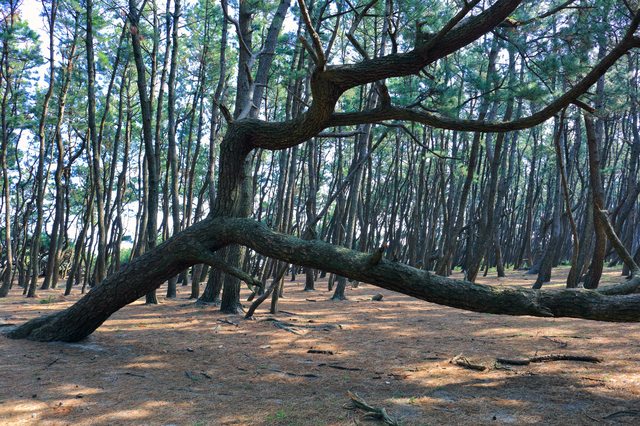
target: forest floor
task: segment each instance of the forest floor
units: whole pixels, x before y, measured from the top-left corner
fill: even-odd
[[[480,314],[439,306],[367,285],[347,289],[348,301],[330,302],[325,280],[318,281],[315,292],[304,292],[302,281],[287,281],[279,315],[268,315],[268,300],[258,310],[254,321],[227,315],[212,306],[198,306],[188,299],[191,287],[180,287],[178,299],[161,299],[159,306],[145,306],[142,299],[116,313],[85,341],[70,344],[17,341],[0,337],[0,425],[155,425],[348,425],[383,424],[363,418],[364,411],[343,408],[350,400],[349,391],[362,397],[369,405],[387,410],[389,416],[403,425],[555,425],[640,424],[640,324],[604,323],[573,319],[551,319]],[[79,290],[68,297],[60,296],[64,290],[39,291],[39,298],[26,300],[17,287],[0,304],[0,323],[18,323],[67,307],[80,297]],[[496,358],[521,359],[550,353],[602,357],[602,363],[558,361],[506,367],[496,363]],[[531,286],[536,276],[510,271],[507,278],[483,277],[478,282],[493,284]],[[472,363],[489,367],[484,371],[470,370],[448,362],[461,353]],[[562,288],[568,268],[560,268],[546,288]],[[622,282],[619,269],[605,271],[604,283]],[[377,292],[385,295],[381,302],[370,300]]]

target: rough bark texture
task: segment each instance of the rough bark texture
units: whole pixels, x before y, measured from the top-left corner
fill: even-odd
[[[193,244],[193,232],[199,228],[195,226],[188,231],[181,233],[178,238],[169,240],[128,263],[117,272],[92,289],[79,301],[68,309],[49,315],[37,318],[7,333],[8,338],[24,338],[40,341],[78,341],[89,335],[116,311],[152,291],[168,279],[197,262],[197,254]]]

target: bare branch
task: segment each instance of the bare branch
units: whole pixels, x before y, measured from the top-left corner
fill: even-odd
[[[297,95],[293,92],[287,87],[285,85],[285,88],[289,94],[290,94],[299,102],[304,105],[308,108],[310,108],[310,105]]]
[[[319,37],[312,25],[310,17],[304,0],[298,0],[298,2],[303,19],[304,19],[307,30],[311,37],[317,59],[316,66],[321,70],[323,69],[326,63],[326,59],[324,53]]]
[[[332,31],[331,37],[327,46],[324,53],[325,58],[329,58],[331,50],[336,39],[338,32],[341,19],[342,15],[340,14],[339,14],[336,19],[336,20],[333,32]],[[341,3],[339,3],[339,8],[341,8]],[[329,3],[328,1],[327,4]]]
[[[540,20],[552,15],[566,8],[576,1],[574,0],[569,0],[564,3],[550,10],[543,14],[531,19],[524,21],[518,23],[518,26],[529,25],[527,24],[533,23]]]
[[[353,131],[349,132],[323,132],[318,134],[317,137],[322,138],[344,138],[366,133],[363,128],[363,126],[360,126],[360,127]]]
[[[640,273],[640,269],[626,249],[618,237],[609,220],[607,211],[597,209],[596,212],[604,225],[605,231],[610,241],[620,257],[629,268],[633,277]]]
[[[301,35],[299,37],[300,42],[307,51],[316,66],[318,66],[320,62],[313,48],[307,39]]]
[[[462,159],[455,157],[444,156],[437,153],[427,146],[420,141],[404,124],[398,123],[392,123],[394,124],[381,122],[377,124],[379,124],[388,127],[392,127],[399,128],[405,131],[413,140],[417,144],[435,156],[441,159],[447,159],[460,161]]]
[[[212,100],[219,109],[224,117],[226,122],[229,124],[234,122],[233,117],[229,110],[217,99],[214,97],[212,97]]]
[[[428,41],[426,45],[419,47],[419,52],[423,55],[427,53],[449,33],[479,2],[481,0],[474,0],[470,3],[464,2],[464,6],[460,12],[453,18],[432,38]]]
[[[378,0],[371,0],[364,8],[361,12],[357,13],[353,7],[350,2],[349,4],[352,8],[356,14],[356,16],[353,22],[349,31],[346,36],[352,44],[356,50],[360,53],[362,57],[368,60],[369,56],[366,51],[359,43],[355,38],[354,33],[357,28],[368,10],[376,4]]]
[[[252,286],[264,288],[264,284],[258,280],[255,279],[242,270],[227,263],[211,252],[207,250],[203,250],[198,257],[201,262],[220,270],[225,273],[233,276]]]
[[[572,101],[572,104],[592,114],[596,112],[596,109],[592,107],[586,103],[576,99],[577,100]]]
[[[254,55],[248,47],[243,38],[238,21],[229,15],[227,9],[227,0],[221,0],[223,13],[226,19],[233,24],[236,30],[241,47],[250,55]]]
[[[280,281],[283,277],[289,266],[288,264],[284,264],[273,280],[272,283],[263,294],[254,301],[245,315],[245,319],[251,319],[255,311],[259,306],[263,302],[269,297]]]

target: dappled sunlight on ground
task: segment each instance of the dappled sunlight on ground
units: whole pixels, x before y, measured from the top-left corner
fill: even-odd
[[[348,301],[330,302],[325,280],[317,283],[318,292],[303,292],[303,283],[286,281],[285,298],[280,300],[281,314],[268,315],[269,301],[259,308],[253,321],[222,314],[213,306],[196,306],[188,298],[190,287],[179,287],[178,299],[163,300],[164,288],[157,291],[162,304],[148,307],[141,300],[117,312],[87,340],[73,344],[43,343],[0,339],[0,425],[68,425],[346,425],[363,424],[362,411],[349,411],[342,406],[349,401],[348,391],[356,393],[374,407],[383,407],[404,425],[495,424],[583,425],[615,423],[602,417],[614,413],[640,409],[640,324],[599,323],[574,319],[552,319],[479,314],[435,305],[367,285],[347,290]],[[8,298],[0,301],[0,320],[14,324],[67,307],[80,297],[76,293],[58,302],[59,289],[40,293],[40,299],[25,300],[15,288]],[[495,358],[522,359],[545,354],[589,355],[603,358],[603,363],[561,361],[502,367]],[[483,283],[530,286],[536,277],[511,272],[508,279],[480,278]],[[488,367],[486,371],[468,370],[448,362],[461,352],[470,362]],[[621,416],[614,421],[624,424],[640,424],[640,417]],[[606,276],[612,283],[623,280],[615,269]],[[553,276],[558,288],[562,288],[562,273]],[[370,300],[377,292],[385,296],[379,303]],[[273,318],[289,326],[288,330],[276,327]],[[56,300],[42,305],[38,300]]]

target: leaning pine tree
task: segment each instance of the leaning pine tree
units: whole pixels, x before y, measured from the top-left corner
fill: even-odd
[[[312,24],[303,0],[298,1],[310,40],[302,42],[316,64],[310,81],[312,100],[305,112],[287,121],[269,122],[254,118],[251,113],[252,102],[236,106],[237,113],[232,116],[225,107],[221,107],[227,122],[227,129],[220,147],[220,168],[217,196],[208,217],[153,248],[105,279],[74,305],[62,311],[34,319],[7,332],[8,337],[47,341],[77,341],[89,335],[116,311],[155,289],[167,280],[194,264],[203,263],[253,284],[257,283],[247,274],[215,254],[224,247],[237,244],[283,262],[326,271],[432,302],[468,310],[499,314],[581,318],[606,321],[640,321],[640,294],[632,294],[640,285],[637,265],[630,263],[634,278],[625,283],[597,291],[572,289],[552,291],[491,287],[470,282],[446,278],[399,263],[385,260],[380,249],[370,254],[331,245],[316,239],[305,240],[271,230],[265,224],[249,219],[246,207],[252,196],[246,158],[255,149],[280,150],[301,144],[328,128],[380,122],[384,120],[411,121],[434,127],[455,130],[499,133],[532,127],[545,121],[572,103],[584,106],[578,99],[621,57],[631,49],[640,46],[640,38],[633,35],[640,22],[640,11],[627,19],[627,30],[608,54],[568,91],[539,111],[518,120],[497,123],[454,119],[421,109],[393,104],[384,81],[390,78],[418,74],[427,66],[461,49],[499,27],[513,24],[510,18],[520,4],[521,0],[499,0],[482,12],[475,11],[479,0],[464,3],[464,7],[437,33],[417,38],[413,49],[370,58],[353,37],[349,39],[364,58],[356,64],[328,65],[326,52]],[[373,109],[339,113],[334,110],[338,101],[348,89],[374,83],[381,99]],[[603,221],[610,239],[615,241],[615,234],[605,217]],[[613,244],[622,251],[621,244]]]

